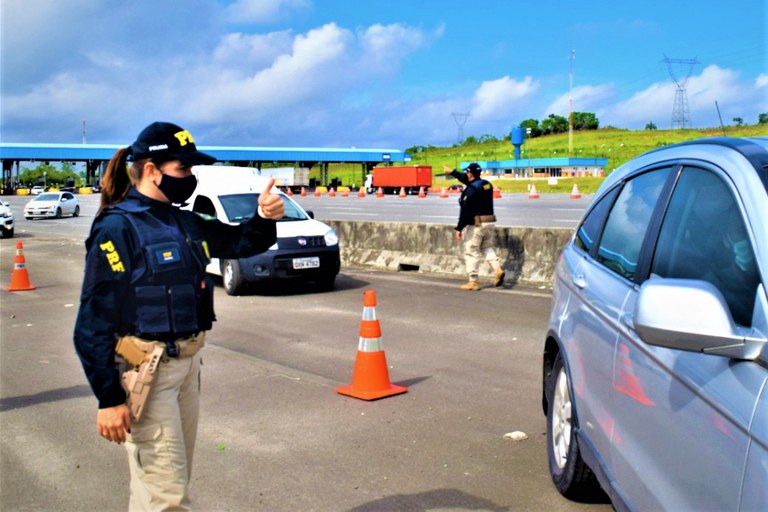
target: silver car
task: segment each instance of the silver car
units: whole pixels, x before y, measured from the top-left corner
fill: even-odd
[[[70,215],[74,217],[79,216],[80,208],[76,196],[70,192],[45,192],[37,196],[26,204],[24,210],[24,215],[26,219],[30,219],[34,217],[51,217],[60,218],[65,215]]]
[[[768,220],[768,138],[738,139],[719,138],[693,141],[658,149],[636,158],[612,173],[599,189],[569,243],[564,248],[557,265],[552,309],[543,354],[543,404],[547,419],[547,443],[550,472],[557,489],[567,497],[588,501],[605,491],[617,510],[691,510],[768,511]]]
[[[14,231],[15,225],[13,212],[8,201],[0,201],[0,233],[2,233],[3,238],[12,238],[14,235]]]

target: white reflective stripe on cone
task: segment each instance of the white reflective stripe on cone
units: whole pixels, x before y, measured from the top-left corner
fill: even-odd
[[[383,350],[383,344],[381,338],[368,338],[360,337],[359,342],[358,351],[365,352],[375,352]]]

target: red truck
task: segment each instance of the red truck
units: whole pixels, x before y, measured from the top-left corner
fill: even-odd
[[[422,186],[424,188],[424,192],[427,193],[432,184],[432,166],[394,166],[390,167],[377,167],[373,169],[373,174],[368,174],[365,183],[365,188],[370,195],[381,188],[385,194],[398,194],[404,188],[406,194],[417,194]]]

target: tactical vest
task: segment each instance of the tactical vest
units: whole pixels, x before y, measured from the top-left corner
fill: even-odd
[[[487,180],[481,179],[477,179],[470,183],[460,197],[460,204],[463,208],[466,203],[466,198],[470,187],[473,188],[474,195],[477,196],[475,201],[473,201],[476,211],[466,213],[471,216],[482,215],[494,215],[493,198],[493,186]]]
[[[210,329],[215,318],[213,307],[213,280],[204,271],[209,260],[203,240],[189,240],[174,215],[174,224],[166,224],[155,218],[146,208],[125,201],[109,209],[111,213],[121,214],[129,222],[141,253],[135,255],[130,289],[135,299],[135,317],[132,322],[135,330],[133,334],[149,339],[168,341]]]

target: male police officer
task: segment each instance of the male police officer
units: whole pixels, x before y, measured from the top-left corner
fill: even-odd
[[[466,227],[466,232],[463,237],[465,241],[465,262],[469,280],[461,289],[471,291],[477,291],[481,289],[478,280],[478,272],[480,261],[483,257],[490,263],[494,271],[494,286],[500,286],[503,282],[505,273],[493,246],[495,234],[495,226],[496,218],[494,214],[493,199],[493,186],[487,181],[480,178],[481,168],[477,163],[471,163],[463,173],[444,166],[444,172],[452,176],[466,186],[459,199],[460,213],[458,224],[455,228],[457,240],[462,238],[462,232]]]

